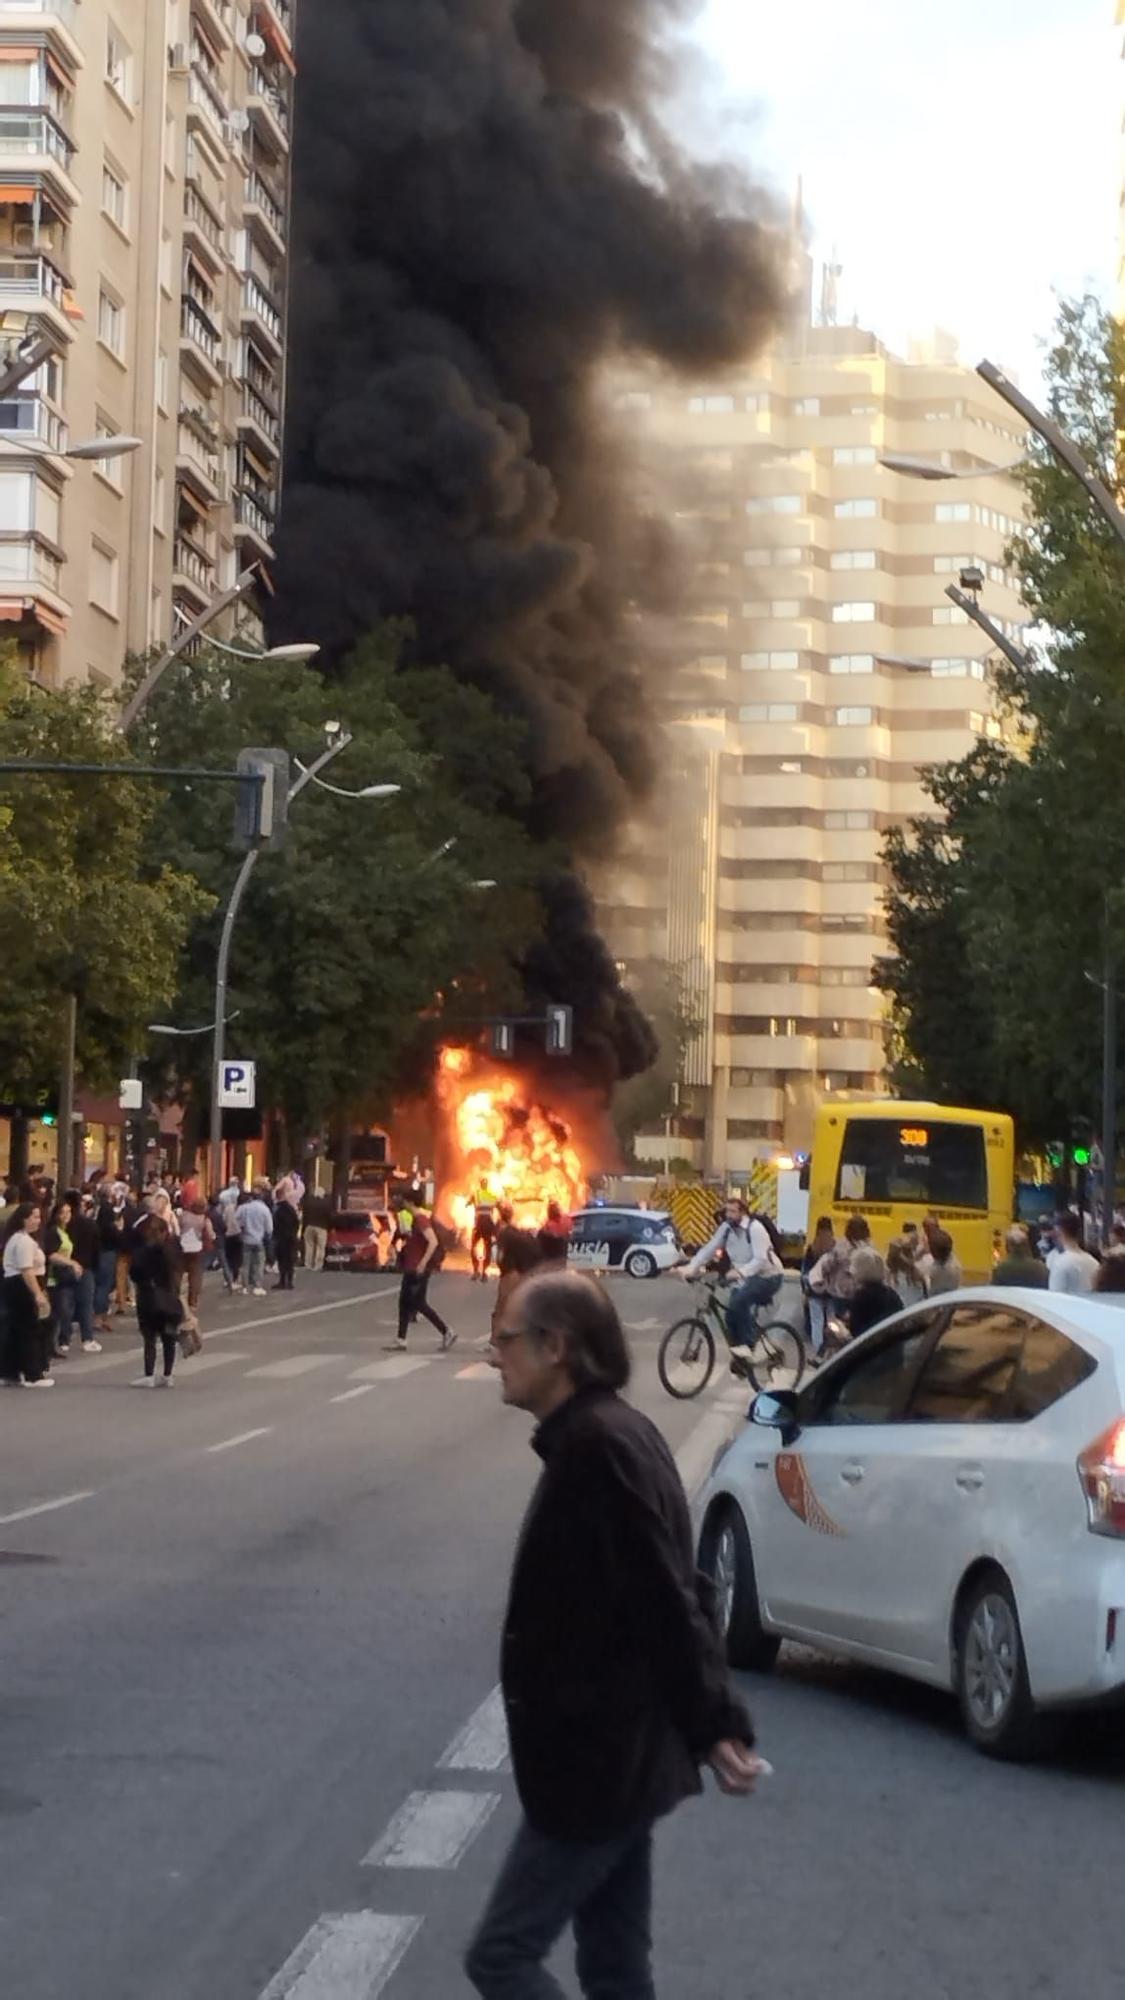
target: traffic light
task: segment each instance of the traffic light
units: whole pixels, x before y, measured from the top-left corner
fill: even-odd
[[[556,1056],[569,1056],[573,1049],[573,1008],[567,1005],[548,1005],[546,1012],[546,1045],[548,1054]]]
[[[236,789],[235,843],[239,850],[278,848],[283,845],[287,826],[290,764],[289,754],[286,750],[248,748],[239,752],[235,765],[243,780]]]
[[[1073,1150],[1073,1163],[1078,1167],[1086,1168],[1090,1165],[1091,1157],[1090,1149],[1084,1145],[1076,1145]]]
[[[514,1024],[507,1020],[493,1022],[491,1041],[493,1057],[502,1060],[511,1060],[514,1054]]]

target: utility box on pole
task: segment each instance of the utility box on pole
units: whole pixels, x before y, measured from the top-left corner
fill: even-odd
[[[239,752],[235,766],[245,782],[239,785],[236,799],[235,842],[239,850],[271,850],[283,846],[287,827],[290,774],[290,760],[288,751],[272,748],[248,748]]]

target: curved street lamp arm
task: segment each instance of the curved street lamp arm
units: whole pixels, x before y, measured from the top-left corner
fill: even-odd
[[[1038,409],[996,366],[986,359],[979,364],[976,373],[1040,436],[1063,466],[1077,478],[1110,525],[1121,543],[1125,546],[1125,516],[1104,484],[1092,470],[1073,440],[1050,418]]]
[[[945,595],[979,627],[1017,670],[1024,670],[1031,664],[1033,656],[1010,641],[1000,628],[972,597],[953,584],[946,587]]]

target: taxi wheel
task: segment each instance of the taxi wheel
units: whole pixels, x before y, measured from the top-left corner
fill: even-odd
[[[1014,1595],[1006,1576],[997,1568],[980,1572],[962,1596],[956,1622],[956,1677],[958,1698],[967,1735],[976,1748],[997,1759],[1019,1760],[1034,1756],[1046,1746],[1046,1728],[1032,1701],[1021,1629]]]
[[[775,1667],[781,1640],[766,1632],[762,1624],[751,1544],[742,1513],[736,1506],[727,1505],[709,1521],[701,1552],[703,1565],[716,1590],[719,1631],[725,1642],[728,1660],[734,1668],[767,1673]]]

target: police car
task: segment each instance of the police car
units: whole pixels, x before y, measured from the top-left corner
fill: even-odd
[[[567,1259],[571,1268],[622,1272],[636,1279],[650,1279],[680,1263],[684,1254],[675,1224],[668,1212],[622,1207],[595,1207],[574,1214]]]

